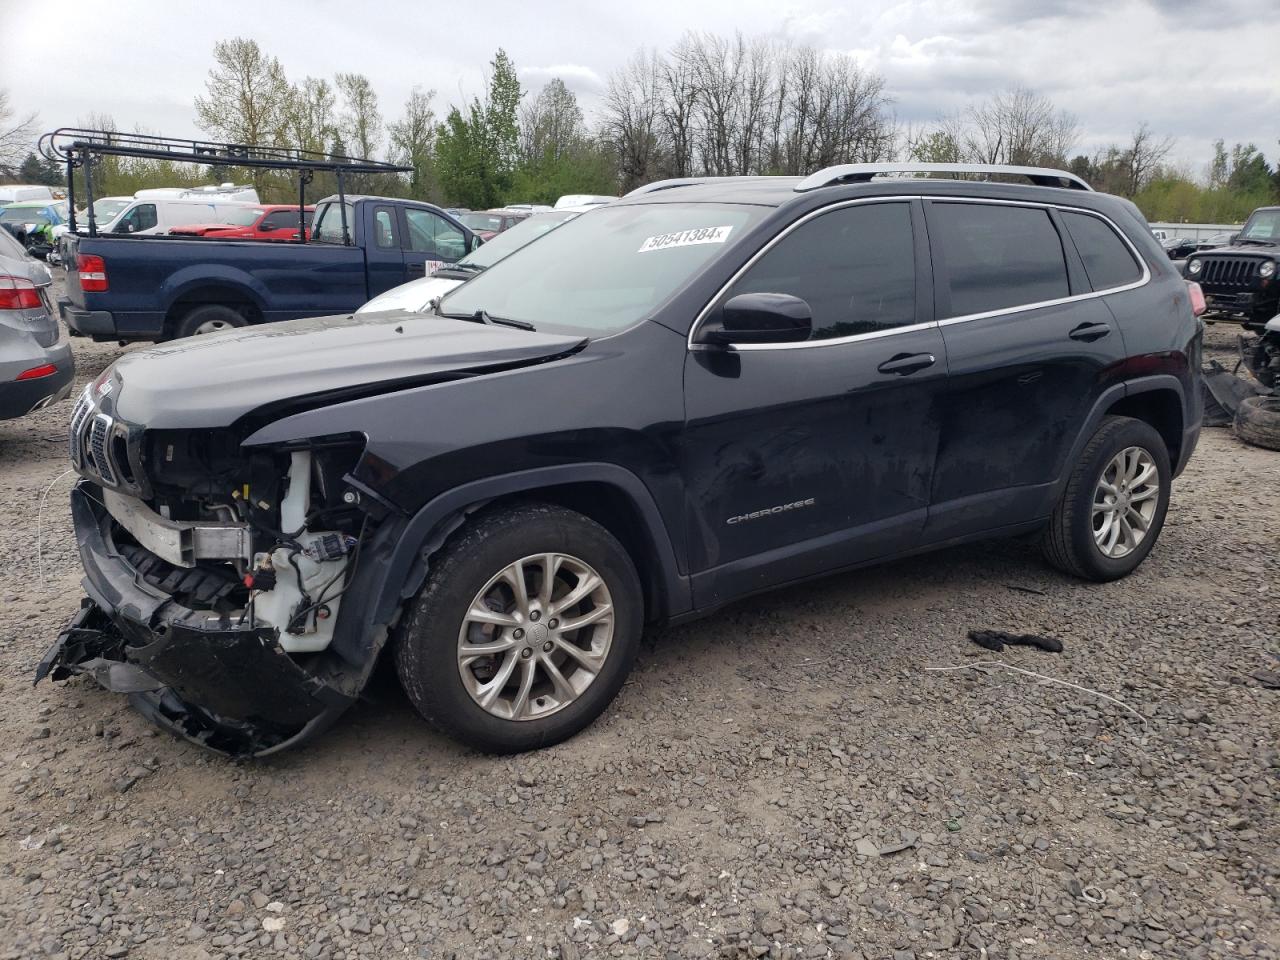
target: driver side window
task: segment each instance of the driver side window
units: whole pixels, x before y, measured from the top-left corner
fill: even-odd
[[[462,232],[447,221],[430,211],[415,209],[405,209],[408,226],[408,249],[429,254],[447,261],[457,261],[465,252],[465,240]]]
[[[135,207],[124,216],[113,232],[134,233],[155,227],[158,221],[156,208],[155,204],[142,204]]]
[[[826,212],[796,228],[767,251],[728,291],[727,297],[748,293],[782,293],[801,298],[809,304],[813,314],[811,341],[883,331],[916,323],[914,247],[909,203],[899,201],[856,205]]]

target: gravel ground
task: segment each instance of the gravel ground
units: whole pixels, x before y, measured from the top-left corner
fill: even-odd
[[[65,468],[62,439],[69,402],[20,422],[0,422],[0,498],[8,510],[0,547],[0,957],[140,958],[583,957],[1280,957],[1280,696],[1251,675],[1278,666],[1280,454],[1243,446],[1224,430],[1208,431],[1180,483],[1158,548],[1136,575],[1114,585],[1083,585],[1049,571],[1028,545],[1001,543],[951,550],[744,601],[705,621],[648,636],[631,683],[590,731],[552,750],[501,760],[466,751],[426,729],[385,671],[364,703],[312,746],[268,761],[234,765],[155,731],[118,698],[85,681],[31,688],[33,665],[78,601],[78,570],[65,502],[70,476],[53,484],[41,519],[38,500]],[[972,627],[1041,632],[1064,641],[1059,655],[1019,647],[991,655],[964,639]],[[75,341],[82,379],[93,378],[119,349]],[[1097,692],[1050,683],[984,662],[1036,671]],[[1225,352],[1235,331],[1218,325],[1209,336]]]

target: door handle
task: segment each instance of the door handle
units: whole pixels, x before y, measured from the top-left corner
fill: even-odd
[[[411,263],[407,265],[407,276],[420,275],[425,276],[425,263]]]
[[[1069,334],[1070,338],[1078,341],[1091,342],[1103,338],[1111,332],[1109,324],[1098,322],[1085,322],[1072,329]]]
[[[889,374],[895,374],[904,376],[929,367],[936,363],[936,357],[932,354],[921,353],[917,354],[898,354],[876,367],[880,373]]]

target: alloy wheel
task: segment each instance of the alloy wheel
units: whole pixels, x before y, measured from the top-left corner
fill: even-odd
[[[542,552],[511,563],[492,577],[471,601],[458,637],[458,669],[467,692],[483,710],[501,719],[519,721],[542,719],[572,704],[600,674],[608,656],[614,633],[614,606],[605,580],[586,562],[566,554]]]
[[[1132,553],[1148,535],[1160,502],[1160,480],[1158,467],[1150,453],[1142,447],[1130,446],[1117,453],[1102,472],[1093,497],[1092,526],[1095,542],[1103,555],[1111,559],[1120,559]]]

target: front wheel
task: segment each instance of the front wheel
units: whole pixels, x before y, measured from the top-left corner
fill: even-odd
[[[410,701],[425,718],[454,738],[491,753],[513,753],[558,743],[585,728],[607,707],[622,686],[634,659],[642,630],[643,599],[638,574],[625,549],[606,529],[584,516],[553,505],[531,504],[493,510],[461,530],[432,561],[429,575],[395,648],[396,669]]]
[[[1146,422],[1127,417],[1107,416],[1081,453],[1043,537],[1042,549],[1049,562],[1062,571],[1086,579],[1102,582],[1123,578],[1137,568],[1151,551],[1162,528],[1168,507],[1172,474],[1168,451],[1160,434]]]

